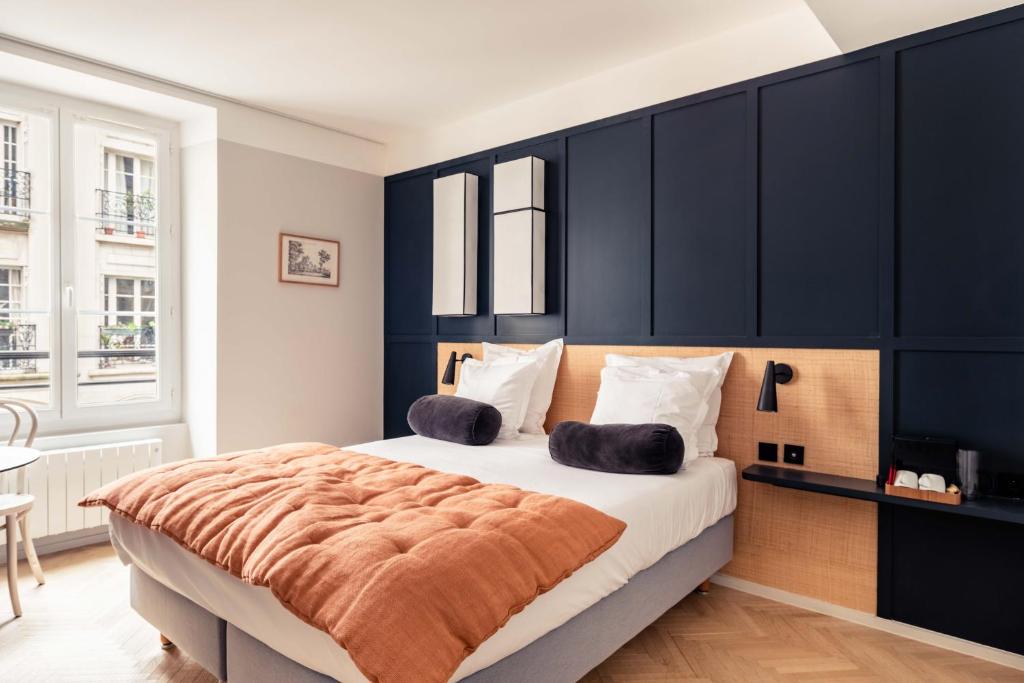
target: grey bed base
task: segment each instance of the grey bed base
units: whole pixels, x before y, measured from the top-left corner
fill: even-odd
[[[730,514],[683,546],[669,553],[651,567],[637,574],[624,586],[523,649],[462,680],[468,683],[567,683],[576,682],[725,565],[733,555],[733,518]],[[326,683],[334,679],[300,665],[158,582],[132,566],[131,604],[136,611],[217,678],[238,683],[281,681],[292,683]]]

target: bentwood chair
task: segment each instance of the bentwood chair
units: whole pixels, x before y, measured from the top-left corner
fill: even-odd
[[[25,554],[37,583],[41,585],[46,582],[30,536],[29,515],[35,498],[27,493],[26,467],[40,458],[40,452],[32,447],[38,427],[38,419],[33,409],[25,403],[8,399],[0,399],[0,407],[13,414],[14,424],[7,446],[0,446],[0,472],[16,471],[15,493],[0,493],[0,519],[6,529],[7,563],[7,578],[12,607],[15,617],[20,617],[22,613],[18,592],[17,579],[18,572],[17,533],[20,528]],[[26,413],[30,421],[30,426],[24,446],[13,446],[23,421],[18,409]]]

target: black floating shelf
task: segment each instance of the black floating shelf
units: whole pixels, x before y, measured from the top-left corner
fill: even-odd
[[[770,484],[775,486],[888,504],[1024,525],[1024,503],[986,498],[963,502],[959,505],[949,505],[888,495],[871,480],[820,473],[767,465],[752,465],[743,470],[742,476],[745,480]]]

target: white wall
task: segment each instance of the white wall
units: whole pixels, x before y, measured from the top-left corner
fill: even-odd
[[[752,23],[519,100],[439,128],[411,133],[388,144],[387,173],[391,174],[588,122],[840,54],[839,49],[808,7],[802,2],[793,5],[789,10]]]
[[[382,437],[383,354],[383,181],[380,177],[220,139],[217,146],[218,205],[217,362],[217,450],[222,452],[290,441],[321,441],[343,445]],[[336,288],[277,282],[278,235],[281,230],[341,241],[340,287]]]
[[[218,253],[217,204],[217,141],[211,140],[201,144],[185,147],[181,150],[182,196],[182,350],[183,418],[189,427],[190,453],[198,455],[217,453],[217,314],[218,292],[217,285]]]

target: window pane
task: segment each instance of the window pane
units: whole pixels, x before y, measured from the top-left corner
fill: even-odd
[[[53,327],[51,312],[51,280],[54,275],[51,262],[51,248],[54,226],[53,201],[56,190],[52,172],[53,146],[53,120],[48,116],[9,108],[0,98],[0,125],[3,129],[2,165],[0,169],[0,256],[0,340],[0,397],[23,400],[41,409],[52,407],[53,364],[50,356]],[[31,278],[22,279],[23,270],[31,274]]]
[[[77,123],[74,130],[76,205],[75,250],[78,321],[77,343],[78,365],[77,401],[80,406],[144,401],[157,399],[156,329],[157,249],[155,233],[158,206],[155,181],[150,185],[143,177],[144,170],[153,174],[158,147],[146,136],[95,123]],[[146,287],[150,293],[148,301],[142,297]]]

